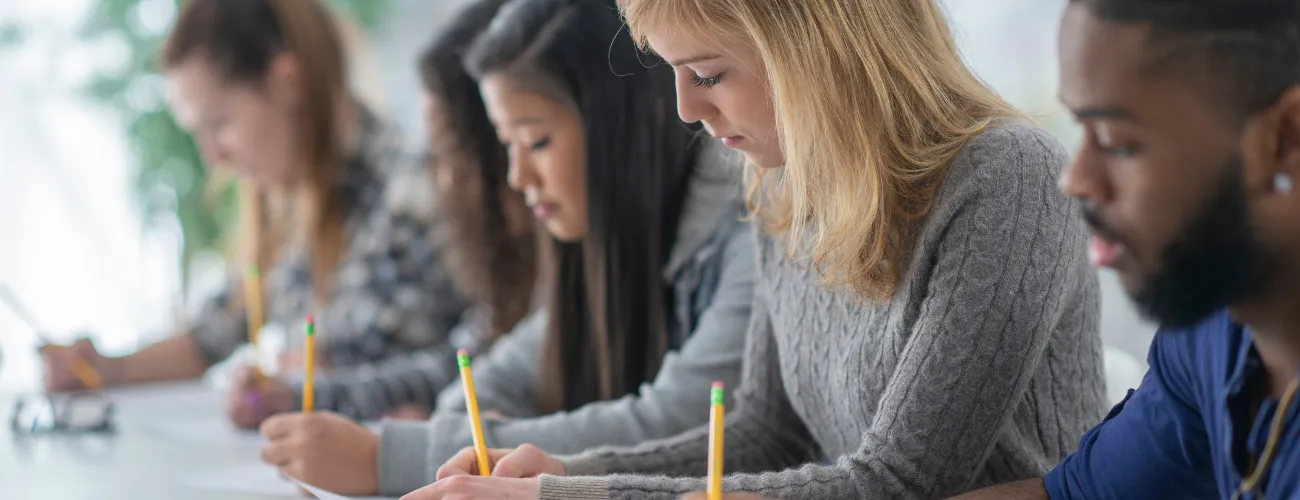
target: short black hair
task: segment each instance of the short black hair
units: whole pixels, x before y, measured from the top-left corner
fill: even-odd
[[[1071,0],[1071,4],[1084,5],[1098,18],[1121,23],[1145,23],[1151,28],[1150,41],[1155,49],[1148,62],[1148,69],[1178,71],[1178,76],[1195,75],[1195,81],[1207,84],[1217,104],[1238,119],[1242,119],[1275,103],[1287,89],[1300,83],[1300,0]]]

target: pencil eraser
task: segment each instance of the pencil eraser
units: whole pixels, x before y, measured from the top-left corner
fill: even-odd
[[[724,388],[724,383],[720,381],[716,381],[712,383],[712,388],[719,389]]]

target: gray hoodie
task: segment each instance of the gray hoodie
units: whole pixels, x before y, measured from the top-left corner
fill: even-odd
[[[545,312],[535,313],[521,322],[486,355],[474,360],[475,387],[481,411],[500,413],[504,418],[483,418],[484,437],[490,448],[514,447],[528,442],[556,455],[574,453],[601,446],[634,444],[675,435],[707,422],[710,383],[722,380],[730,390],[739,383],[742,355],[749,320],[755,277],[755,239],[750,225],[742,221],[741,158],[710,140],[702,149],[685,201],[677,237],[664,270],[664,280],[673,286],[675,300],[670,325],[674,349],[667,354],[654,381],[644,384],[637,393],[615,400],[595,402],[571,411],[539,416],[537,409],[538,354],[544,337]],[[460,383],[443,390],[434,415],[428,422],[389,422],[382,427],[378,463],[380,490],[385,495],[400,495],[434,482],[436,470],[456,452],[473,444]]]

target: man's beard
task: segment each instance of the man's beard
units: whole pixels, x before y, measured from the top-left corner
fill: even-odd
[[[1221,309],[1262,292],[1266,289],[1274,260],[1256,237],[1248,217],[1242,169],[1239,158],[1227,171],[1215,195],[1172,243],[1163,251],[1157,271],[1145,280],[1132,298],[1141,314],[1168,329],[1190,326]]]

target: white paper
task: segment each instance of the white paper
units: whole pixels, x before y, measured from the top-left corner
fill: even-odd
[[[238,429],[218,413],[204,417],[174,417],[152,421],[145,424],[149,431],[169,442],[187,444],[203,445],[211,449],[259,449],[266,443],[257,431]]]
[[[274,467],[259,463],[251,463],[238,466],[213,469],[188,478],[182,482],[185,486],[210,491],[233,493],[278,496],[289,498],[303,498],[295,485],[300,486],[320,500],[397,500],[393,497],[350,497],[339,495],[295,479],[281,477]]]
[[[280,476],[274,468],[260,463],[250,463],[237,466],[208,469],[182,480],[185,486],[203,490],[220,492],[279,496],[297,498],[301,496],[292,482]]]
[[[292,481],[308,491],[319,500],[396,500],[395,497],[349,497],[336,494],[330,492],[298,480],[291,478]]]
[[[195,405],[220,409],[221,405],[221,393],[209,388],[197,381],[159,383],[108,389],[102,393],[127,409],[143,409],[151,411],[161,410],[174,413],[181,409],[189,409]]]

